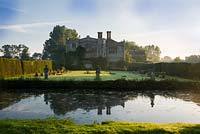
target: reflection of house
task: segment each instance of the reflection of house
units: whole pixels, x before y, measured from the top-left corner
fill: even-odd
[[[53,109],[54,113],[58,115],[66,114],[68,112],[76,110],[79,108],[83,109],[87,111],[94,110],[92,109],[97,109],[97,114],[101,115],[103,110],[106,109],[106,114],[109,115],[111,114],[111,107],[120,105],[123,107],[125,107],[125,100],[126,102],[129,98],[128,92],[122,93],[124,92],[112,92],[108,93],[104,92],[99,93],[95,92],[96,93],[86,92],[82,93],[78,92],[70,92],[66,93],[55,93],[57,94],[52,93],[46,94],[44,95],[45,101],[47,104],[49,101],[51,109]]]
[[[102,37],[102,32],[98,32],[98,38],[93,38],[89,36],[86,37],[81,39],[71,39],[67,41],[66,50],[67,52],[71,51],[75,51],[78,46],[81,46],[85,48],[86,50],[86,58],[94,58],[101,57],[106,58],[108,62],[114,62],[123,61],[124,59],[124,53],[125,49],[124,46],[125,42],[118,42],[111,39],[111,31],[107,31],[107,37],[106,39]]]
[[[59,115],[62,114],[66,114],[67,112],[76,110],[80,108],[85,110],[88,111],[95,109],[97,110],[97,114],[99,115],[103,114],[103,110],[106,110],[106,114],[108,115],[112,114],[112,107],[121,105],[119,106],[125,107],[125,102],[128,100],[132,100],[140,96],[146,97],[150,99],[150,106],[153,107],[155,106],[155,95],[163,96],[167,98],[179,98],[186,101],[192,101],[198,105],[200,104],[200,98],[199,94],[200,94],[199,90],[182,90],[184,89],[180,90],[181,91],[175,90],[149,91],[142,91],[140,90],[132,92],[130,91],[122,91],[124,92],[114,91],[111,92],[107,91],[103,92],[103,91],[99,92],[99,91],[95,92],[91,92],[86,90],[83,92],[78,91],[80,90],[64,93],[55,93],[57,94],[52,93],[48,94],[47,100],[45,101],[50,102],[51,109],[53,109],[55,113],[55,114]]]

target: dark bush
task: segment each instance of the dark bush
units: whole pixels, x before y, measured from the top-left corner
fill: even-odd
[[[185,78],[196,79],[200,79],[200,63],[156,63],[158,64],[154,64],[155,70],[155,72],[164,72],[168,75],[181,77]]]
[[[200,63],[157,63],[153,64],[153,63],[148,64],[144,63],[134,63],[130,65],[129,64],[128,70],[135,71],[137,71],[144,74],[150,72],[159,72],[163,73],[167,75],[180,77],[184,78],[195,79],[200,79]]]

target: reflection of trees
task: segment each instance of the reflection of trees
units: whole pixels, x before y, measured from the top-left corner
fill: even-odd
[[[30,95],[22,93],[7,92],[0,91],[0,110],[2,110],[2,109],[7,107],[18,102],[22,99],[29,97]]]
[[[163,90],[158,91],[160,90],[154,91],[156,90],[142,91],[144,90],[138,91],[101,91],[81,90],[73,90],[75,91],[70,91],[63,93],[45,93],[44,96],[44,100],[46,104],[50,105],[50,107],[54,112],[55,114],[59,115],[63,115],[68,112],[77,110],[78,109],[82,109],[88,111],[96,109],[98,115],[102,115],[104,108],[106,112],[107,115],[112,114],[112,107],[120,105],[120,106],[125,107],[125,103],[127,100],[131,100],[136,98],[140,96],[148,97],[150,101],[149,106],[153,107],[157,104],[154,103],[156,98],[155,96],[158,95],[163,96],[167,98],[177,98],[181,99],[185,101],[192,101],[198,105],[200,106],[200,91],[198,90],[169,90],[171,91]],[[41,94],[37,93],[28,93],[10,92],[6,92],[0,91],[0,110],[20,101],[22,99],[29,97],[33,95],[37,96]]]
[[[97,109],[97,114],[101,116],[103,109],[106,109],[106,114],[111,114],[111,108],[114,106],[120,105],[124,107],[125,107],[125,101],[135,99],[138,95],[151,98],[150,99],[150,106],[153,107],[157,104],[154,103],[155,99],[155,95],[158,95],[163,96],[167,98],[179,98],[185,100],[187,99],[182,96],[185,95],[190,94],[190,100],[195,102],[198,103],[200,102],[200,91],[198,94],[194,94],[194,92],[193,91],[189,91],[191,93],[188,93],[188,91],[152,91],[142,91],[144,92],[138,91],[131,92],[123,91],[125,92],[113,91],[114,92],[108,91],[80,91],[76,90],[78,91],[71,91],[64,93],[48,93],[44,95],[44,99],[47,105],[49,103],[55,114],[60,115],[64,115],[65,113],[79,109],[79,108],[88,111],[95,109]]]
[[[199,106],[200,106],[200,90],[191,90],[187,89],[189,90],[182,90],[176,91],[176,97],[181,99],[185,101],[191,101],[195,103]]]
[[[108,92],[98,91],[94,92],[86,91],[81,92],[76,91],[64,93],[52,93],[46,94],[44,95],[46,104],[47,103],[50,103],[51,110],[52,108],[56,114],[61,115],[59,114],[64,114],[67,112],[75,110],[79,108],[89,111],[93,109],[97,109],[97,114],[102,114],[102,110],[105,109],[107,114],[111,114],[111,107],[115,106],[120,105],[124,107],[124,102],[130,99],[129,92]]]

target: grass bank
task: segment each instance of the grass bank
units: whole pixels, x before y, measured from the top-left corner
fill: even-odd
[[[48,119],[42,120],[40,120],[36,119],[38,120],[0,120],[0,130],[1,134],[31,134],[35,133],[40,134],[56,134],[60,133],[62,134],[66,133],[73,134],[83,133],[102,134],[127,134],[131,133],[144,134],[176,134],[199,134],[200,132],[200,124],[185,124],[181,123],[167,124],[163,124],[141,123],[134,123],[112,122],[110,121],[99,124],[81,125],[77,125],[73,123],[73,122],[69,120]]]
[[[200,89],[200,82],[190,81],[185,81],[167,80],[163,80],[159,81],[148,79],[150,80],[135,81],[137,80],[126,80],[120,79],[120,80],[100,81],[68,81],[64,80],[56,81],[49,81],[33,79],[27,79],[25,80],[0,80],[0,89],[6,90],[11,89],[16,89],[37,90],[41,90],[39,89],[47,90],[51,90],[58,91],[62,90],[79,89],[105,89],[118,91],[131,90],[165,90],[186,89]]]
[[[75,71],[68,71],[64,73],[61,74],[57,74],[53,75],[54,74],[49,75],[49,81],[64,81],[62,80],[71,81],[94,81],[96,77],[96,71],[92,70],[89,71],[85,70],[79,70]],[[130,71],[101,71],[100,77],[101,75],[101,81],[114,80],[120,79],[133,80],[140,80],[149,79],[151,78],[144,75]],[[22,76],[24,77],[22,78],[26,79],[35,79],[44,80],[44,76],[41,76],[35,77],[35,74],[30,74]],[[20,77],[12,77],[8,78],[6,79],[20,79]]]

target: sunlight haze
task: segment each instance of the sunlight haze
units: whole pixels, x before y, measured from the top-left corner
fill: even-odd
[[[30,53],[38,52],[42,52],[44,42],[49,38],[49,34],[55,25],[64,25],[69,28],[76,29],[79,34],[83,37],[89,35],[96,38],[97,36],[97,32],[103,32],[103,37],[106,37],[106,31],[112,31],[112,38],[119,41],[126,40],[135,42],[141,46],[149,45],[153,44],[159,46],[162,52],[160,57],[167,56],[175,57],[180,56],[182,59],[189,55],[200,53],[200,37],[199,39],[200,31],[200,17],[198,14],[200,11],[200,0],[124,0],[126,1],[118,0],[61,0],[57,1],[51,0],[7,0],[0,0],[0,46],[7,44],[24,44],[30,47]]]

